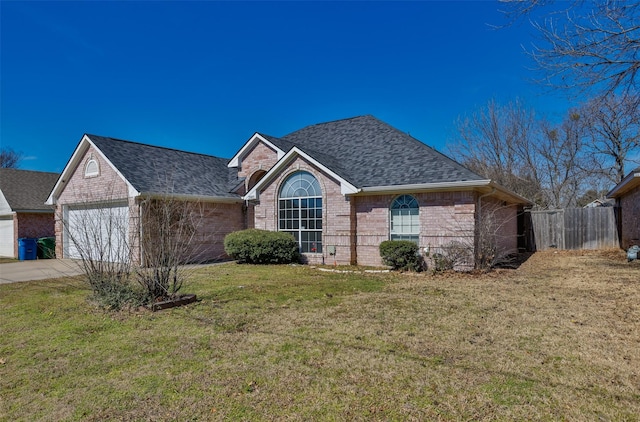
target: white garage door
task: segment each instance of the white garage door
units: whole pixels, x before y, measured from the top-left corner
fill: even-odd
[[[65,213],[65,227],[64,254],[66,258],[81,259],[88,259],[94,261],[122,262],[128,260],[130,255],[129,234],[129,211],[127,203],[110,203],[97,206],[68,206]]]
[[[0,216],[0,256],[7,257],[14,257],[14,241],[15,243],[13,224],[13,215],[7,216]]]

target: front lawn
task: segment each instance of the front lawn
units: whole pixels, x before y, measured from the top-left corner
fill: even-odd
[[[153,313],[144,310],[115,313],[100,311],[87,301],[88,291],[78,278],[0,285],[0,420],[487,420],[638,420],[640,401],[640,262],[626,263],[623,252],[537,253],[518,270],[503,270],[483,275],[325,272],[305,266],[255,266],[228,264],[197,269],[185,293],[196,293],[201,301],[189,306]]]

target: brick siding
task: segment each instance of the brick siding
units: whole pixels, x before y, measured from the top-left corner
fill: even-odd
[[[272,149],[262,142],[259,142],[241,158],[240,167],[238,174],[239,177],[246,177],[247,183],[254,172],[261,170],[266,171],[272,168],[278,160],[277,153],[276,151]]]
[[[345,196],[340,193],[340,183],[302,158],[297,158],[263,189],[256,204],[250,206],[249,219],[253,213],[253,224],[248,222],[249,227],[277,231],[278,192],[286,178],[299,169],[315,175],[322,189],[323,201],[323,254],[305,254],[306,263],[355,264],[375,266],[382,265],[379,248],[381,242],[389,239],[390,206],[398,194]],[[472,258],[475,245],[476,203],[478,194],[472,191],[451,192],[433,192],[413,194],[420,206],[419,218],[420,224],[419,244],[422,251],[426,248],[433,252],[443,252],[443,248],[455,241],[465,245],[469,250],[469,261],[460,265],[466,269],[473,266]],[[504,206],[501,202],[485,199],[483,203],[500,204],[495,216],[500,225],[498,243],[501,250],[517,251],[517,210],[515,206]],[[327,252],[329,246],[336,246],[336,256],[329,256]]]
[[[620,206],[621,228],[621,246],[626,249],[634,245],[640,245],[640,186],[639,186],[621,196],[619,202]]]
[[[243,203],[228,204],[204,202],[199,207],[202,212],[196,233],[193,238],[192,250],[190,254],[191,257],[190,262],[203,262],[215,260],[228,259],[228,255],[224,252],[224,237],[228,234],[245,228],[244,221]]]
[[[272,181],[261,191],[259,201],[254,208],[254,228],[276,231],[278,222],[277,214],[278,204],[278,194],[283,182],[293,173],[300,170],[309,172],[317,179],[322,190],[323,206],[323,253],[309,253],[304,255],[304,262],[315,264],[328,263],[342,265],[353,264],[351,242],[352,229],[351,218],[351,201],[340,193],[340,184],[335,180],[302,158],[297,158],[287,168],[283,169],[278,177]],[[336,246],[336,255],[330,256],[327,252],[327,246]]]
[[[14,232],[15,241],[14,244],[14,257],[18,257],[18,244],[17,239],[22,238],[33,238],[50,237],[55,236],[55,225],[54,212],[48,213],[16,213],[13,218]]]
[[[420,228],[419,245],[423,253],[426,247],[432,252],[442,251],[442,247],[447,245],[454,241],[460,241],[472,247],[474,241],[475,201],[475,194],[471,192],[431,192],[413,194],[419,205],[419,214]],[[379,252],[380,242],[390,239],[390,207],[397,194],[383,195],[359,196],[352,198],[356,201],[357,247],[357,260],[360,265],[370,265],[374,266],[383,265]]]

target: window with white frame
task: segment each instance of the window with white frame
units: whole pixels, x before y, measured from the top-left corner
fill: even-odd
[[[419,243],[419,232],[420,228],[419,221],[419,206],[417,201],[412,195],[401,195],[394,200],[390,209],[390,240],[409,240]]]
[[[93,177],[99,175],[99,167],[98,163],[94,158],[90,158],[86,163],[85,168],[85,177]]]
[[[299,243],[301,253],[322,253],[322,192],[318,181],[311,173],[304,171],[298,171],[287,178],[280,189],[278,209],[279,231],[291,233]]]

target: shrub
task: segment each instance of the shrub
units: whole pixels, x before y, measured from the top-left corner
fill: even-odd
[[[390,266],[395,270],[405,270],[422,271],[422,258],[418,253],[419,247],[415,242],[403,240],[399,241],[390,240],[382,242],[379,247],[381,256],[384,264]]]
[[[266,264],[285,264],[294,262],[298,262],[300,257],[298,244],[291,234],[282,232],[277,232],[255,229],[249,229],[231,233],[226,236],[224,242],[225,250],[227,254],[239,263]]]
[[[113,274],[104,273],[102,274],[93,274],[88,278],[92,289],[92,298],[97,304],[103,308],[113,310],[119,310],[131,306],[137,306],[142,305],[145,301],[144,293],[132,283],[128,276],[124,277]]]
[[[453,241],[440,248],[441,252],[432,254],[433,272],[440,272],[450,270],[456,270],[467,267],[473,267],[472,248],[470,251],[470,248],[462,242],[457,241]]]

